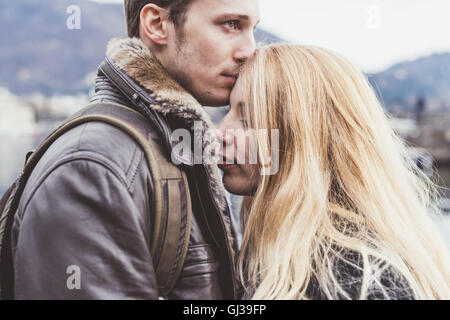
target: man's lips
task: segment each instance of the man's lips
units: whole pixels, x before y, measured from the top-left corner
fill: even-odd
[[[221,74],[224,76],[236,78],[238,77],[239,73],[235,72],[225,72]]]
[[[228,82],[229,82],[234,85],[237,80],[238,74],[231,74],[223,73],[222,76],[226,78]]]

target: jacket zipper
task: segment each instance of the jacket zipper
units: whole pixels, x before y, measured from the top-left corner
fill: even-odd
[[[225,235],[226,250],[230,267],[230,272],[232,277],[233,295],[236,300],[236,294],[237,290],[235,284],[235,279],[234,264],[233,266],[234,259],[231,255],[230,245],[228,239],[228,234],[223,220],[221,216],[221,211],[217,206],[217,204],[212,195],[210,182],[209,179],[205,179],[207,183],[209,193],[214,207],[219,214],[219,218],[222,229],[222,231]],[[216,244],[217,244],[220,249],[221,247],[218,241],[215,237],[213,233],[209,224],[207,214],[206,216],[206,211],[203,205],[202,201],[199,201],[208,229]],[[194,173],[194,180],[198,195],[200,195],[200,192],[196,175]],[[207,170],[206,165],[202,164],[203,174],[205,174]]]

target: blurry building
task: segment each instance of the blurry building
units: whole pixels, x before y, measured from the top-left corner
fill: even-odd
[[[0,87],[0,136],[12,136],[30,133],[30,131],[34,130],[35,120],[35,112],[30,106],[21,99],[10,92],[8,89]]]
[[[34,111],[24,102],[18,97],[13,94],[6,88],[0,88],[0,124],[15,123],[34,123],[35,119]]]

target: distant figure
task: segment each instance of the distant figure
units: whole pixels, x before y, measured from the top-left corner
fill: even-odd
[[[422,123],[423,114],[424,114],[426,107],[426,101],[424,97],[420,96],[419,96],[416,101],[415,109],[416,121],[416,122],[418,125]]]

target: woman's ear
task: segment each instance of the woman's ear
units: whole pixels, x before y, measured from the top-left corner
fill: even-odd
[[[142,8],[140,15],[140,27],[141,37],[145,35],[145,37],[149,39],[157,45],[164,45],[167,43],[168,33],[168,14],[167,10],[158,6],[154,4],[147,4]]]

